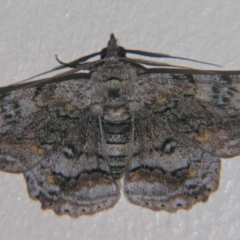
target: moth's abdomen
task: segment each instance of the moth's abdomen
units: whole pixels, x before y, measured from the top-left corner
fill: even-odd
[[[128,149],[130,137],[132,129],[131,124],[131,117],[128,112],[125,106],[118,106],[114,105],[112,106],[105,106],[105,110],[102,119],[102,123],[105,141],[106,141],[106,152],[108,156],[110,168],[114,178],[119,179],[122,175],[125,169],[128,153]]]

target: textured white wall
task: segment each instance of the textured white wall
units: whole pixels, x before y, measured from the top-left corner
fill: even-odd
[[[68,61],[78,57],[101,49],[106,45],[110,33],[114,32],[121,45],[130,48],[163,52],[219,64],[226,69],[240,69],[240,0],[203,0],[199,1],[185,0],[173,0],[103,1],[54,0],[30,1],[26,0],[16,1],[0,0],[0,84],[4,85],[15,82],[51,68],[57,65],[53,56],[57,52],[61,60]],[[72,219],[66,216],[58,217],[51,211],[44,211],[40,209],[40,203],[32,200],[28,196],[25,182],[22,176],[4,173],[0,172],[0,217],[1,239],[72,239],[210,239],[237,239],[240,232],[240,173],[240,157],[230,160],[223,160],[222,165],[220,186],[218,191],[211,195],[210,200],[204,204],[198,204],[188,211],[181,210],[174,214],[170,214],[166,212],[155,212],[135,206],[127,202],[123,196],[116,206],[110,210],[88,217],[80,217],[76,219]],[[184,62],[189,66],[204,68],[204,66]]]

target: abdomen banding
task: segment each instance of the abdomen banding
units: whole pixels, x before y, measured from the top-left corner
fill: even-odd
[[[114,178],[119,179],[122,175],[125,169],[128,153],[129,142],[132,129],[131,122],[131,117],[129,114],[128,110],[125,105],[117,107],[116,104],[112,106],[105,106],[104,113],[102,119],[102,125],[105,139],[106,143],[106,150],[109,160],[110,168]]]

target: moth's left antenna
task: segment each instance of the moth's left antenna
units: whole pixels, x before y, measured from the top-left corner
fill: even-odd
[[[86,61],[91,58],[92,58],[101,54],[101,52],[97,52],[79,58],[75,60],[68,63],[65,63],[59,60],[56,54],[55,56],[56,60],[62,65],[56,67],[52,69],[39,74],[33,76],[29,78],[23,80],[21,83],[27,81],[28,81],[41,76],[59,70],[66,68],[73,68],[77,67],[78,64]]]

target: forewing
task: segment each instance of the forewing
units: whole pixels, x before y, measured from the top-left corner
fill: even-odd
[[[203,150],[219,157],[232,157],[240,154],[240,76],[201,75],[167,74],[150,74],[145,84],[143,80],[147,76],[142,76],[137,83],[138,87],[146,90],[143,96],[142,100],[152,111],[152,113],[158,115],[162,122],[165,122],[165,127],[180,134],[184,134]]]
[[[191,142],[168,130],[165,125],[161,120],[158,115],[147,113],[152,116],[135,120],[135,147],[133,155],[130,159],[125,178],[125,193],[127,197],[132,203],[155,210],[164,210],[173,212],[180,208],[188,209],[197,202],[202,201],[206,201],[210,193],[218,188],[220,163],[218,158],[195,147]]]
[[[90,80],[85,79],[81,80],[71,80],[54,84],[50,84],[37,88],[31,88],[13,91],[1,97],[0,114],[0,168],[2,171],[23,173],[26,179],[29,193],[32,198],[40,200],[43,208],[52,208],[57,214],[62,214],[66,213],[72,216],[78,216],[82,214],[90,214],[113,206],[119,198],[119,193],[117,185],[111,176],[108,167],[104,158],[101,153],[102,149],[99,143],[99,139],[100,132],[99,128],[98,117],[91,115],[89,108],[92,100],[91,97],[94,91],[93,86]]]

